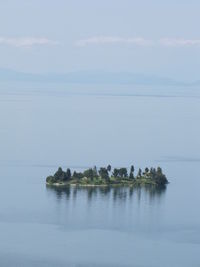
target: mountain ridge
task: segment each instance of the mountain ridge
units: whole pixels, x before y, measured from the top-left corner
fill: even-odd
[[[95,71],[78,71],[63,73],[38,73],[22,72],[9,69],[5,69],[1,68],[0,71],[0,82],[30,82],[55,83],[92,84],[106,84],[143,85],[156,85],[177,86],[200,85],[200,81],[190,82],[186,82],[174,80],[166,77],[162,77],[153,75],[140,74],[128,72],[117,72]]]

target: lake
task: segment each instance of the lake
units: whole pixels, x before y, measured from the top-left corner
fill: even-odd
[[[193,88],[158,87],[152,88],[133,86],[92,86],[44,84],[6,84],[0,83],[0,182],[0,265],[5,267],[16,266],[52,267],[56,266],[83,267],[184,267],[192,266],[196,267],[200,265],[199,249],[200,245],[200,175],[199,171],[200,161],[200,90]],[[135,165],[135,169],[160,165],[170,182],[166,189],[140,188],[135,189],[127,188],[53,188],[45,186],[45,178],[56,171],[59,166],[78,170],[96,165],[100,167],[109,164],[115,167]]]

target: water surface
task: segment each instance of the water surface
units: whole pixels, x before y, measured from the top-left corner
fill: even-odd
[[[30,89],[23,85],[6,87],[1,83],[0,92],[0,179],[1,183],[0,190],[0,262],[2,266],[33,266],[112,267],[151,267],[170,266],[174,267],[199,266],[200,262],[199,250],[200,240],[200,214],[198,206],[200,199],[199,189],[200,185],[199,165],[200,159],[200,94],[197,88],[134,88],[122,87],[112,88],[69,86],[58,88],[31,85]],[[46,187],[44,180],[46,176],[54,172],[60,165],[64,168],[80,169],[95,165],[100,167],[109,163],[113,166],[129,166],[133,163],[136,168],[140,167],[161,165],[170,182],[166,189],[144,188],[140,189],[120,188],[54,188]]]

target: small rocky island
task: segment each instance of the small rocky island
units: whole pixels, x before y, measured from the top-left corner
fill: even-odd
[[[135,170],[134,166],[131,166],[129,171],[126,167],[120,168],[115,168],[112,170],[111,164],[106,167],[102,167],[98,169],[96,167],[87,169],[82,172],[78,172],[74,171],[73,173],[69,168],[64,172],[60,166],[56,173],[52,176],[48,176],[46,179],[46,185],[63,186],[73,185],[82,186],[143,186],[147,185],[158,186],[165,186],[168,182],[167,178],[163,173],[161,167],[153,168],[145,168],[143,172],[141,169],[138,170],[137,175],[134,174]]]

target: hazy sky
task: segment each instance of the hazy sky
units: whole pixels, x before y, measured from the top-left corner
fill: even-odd
[[[200,33],[199,29],[200,21],[200,0],[194,0],[107,0],[4,0],[0,0],[0,68],[9,68],[23,71],[40,72],[63,72],[81,70],[128,71],[130,72],[160,75],[184,80],[199,79],[200,59]]]

